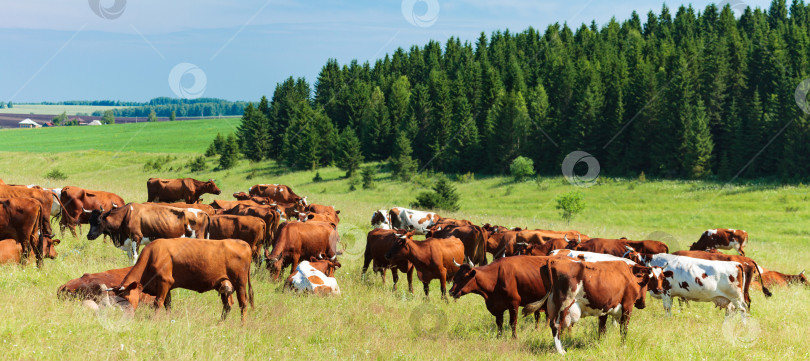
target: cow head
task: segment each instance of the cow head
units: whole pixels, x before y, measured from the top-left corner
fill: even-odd
[[[89,211],[83,209],[84,212],[90,214],[89,225],[90,223],[90,229],[87,235],[87,240],[94,240],[104,233],[104,229],[101,222],[107,217],[108,213],[103,213],[103,207],[101,210],[97,210]]]
[[[267,205],[268,203],[268,198],[264,197],[255,196],[251,196],[246,200],[250,200],[260,205]]]
[[[251,199],[252,196],[245,192],[236,192],[238,193],[233,193],[233,197],[238,200],[247,200]]]
[[[664,277],[662,268],[658,267],[648,267],[640,265],[634,265],[631,269],[632,273],[636,276],[640,288],[638,297],[635,302],[634,306],[639,309],[644,309],[646,306],[646,294],[648,290],[657,295],[664,293],[664,285],[663,287]]]
[[[62,241],[58,239],[52,239],[48,237],[42,237],[41,249],[43,257],[46,258],[55,259],[58,255],[54,247]]]
[[[372,215],[371,220],[371,225],[376,228],[382,228],[386,229],[390,228],[390,223],[387,218],[385,210],[378,210]]]
[[[453,261],[458,270],[455,274],[453,280],[453,286],[450,288],[449,293],[453,298],[458,298],[469,293],[475,293],[480,292],[476,279],[477,272],[472,263],[468,258],[464,264],[458,264],[455,259]]]
[[[625,245],[626,252],[624,253],[622,257],[643,265],[648,263],[649,259],[648,256],[638,252],[633,248],[629,246]]]
[[[394,258],[398,258],[410,252],[410,246],[409,242],[412,242],[411,237],[413,234],[413,232],[409,232],[404,235],[397,235],[398,239],[385,255],[386,259],[390,260]]]
[[[107,291],[114,292],[115,296],[122,298],[131,306],[131,310],[134,311],[138,307],[141,296],[143,292],[143,287],[139,282],[135,281],[130,283],[127,285],[123,285],[117,289],[111,289]]]
[[[795,283],[806,286],[810,285],[805,274],[805,270],[803,270],[797,275],[793,276],[789,276],[789,277],[788,281],[791,283]]]
[[[342,266],[336,259],[334,256],[333,259],[326,259],[322,253],[317,257],[310,257],[310,265],[314,268],[322,272],[329,277],[334,277],[335,270]]]
[[[564,248],[567,249],[574,250],[581,242],[581,237],[578,233],[576,240],[570,240],[567,238],[567,234],[565,234],[563,238],[566,243],[567,241],[567,246]]]
[[[207,182],[203,183],[202,188],[203,192],[206,193],[211,193],[216,195],[220,195],[222,191],[218,188],[213,179],[209,179]]]
[[[103,234],[111,237],[113,243],[116,247],[120,247],[122,244],[122,238],[114,232],[120,229],[124,219],[124,217],[130,206],[128,207],[119,207],[105,212],[103,208],[99,210],[90,211],[90,217],[89,221],[90,225],[90,229],[87,236],[88,240],[94,240]]]

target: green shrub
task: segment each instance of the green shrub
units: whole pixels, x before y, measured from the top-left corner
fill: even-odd
[[[200,172],[206,170],[206,160],[204,156],[200,154],[200,156],[193,158],[187,165],[191,172]]]
[[[319,182],[323,181],[323,179],[318,170],[312,180],[312,181],[316,183]]]
[[[582,195],[579,191],[573,191],[559,196],[556,200],[557,204],[555,208],[561,210],[561,216],[569,225],[572,218],[584,209],[586,204]]]
[[[372,166],[367,166],[362,169],[362,183],[363,189],[374,189],[375,187],[374,183],[374,179],[376,175],[376,167]]]
[[[528,158],[521,156],[519,156],[513,160],[509,167],[510,173],[516,182],[519,182],[534,175],[535,174],[533,162],[530,158]]]
[[[354,191],[358,188],[356,187],[362,183],[361,178],[356,174],[355,174],[350,177],[349,178],[349,184],[350,186],[349,191]]]
[[[456,211],[460,209],[458,204],[459,198],[455,188],[446,177],[442,175],[438,175],[436,184],[433,187],[433,192],[423,192],[418,195],[416,201],[411,205],[416,208],[427,209],[438,209],[452,211]]]
[[[67,175],[60,170],[58,169],[53,169],[45,175],[45,178],[51,180],[64,180],[68,178]]]

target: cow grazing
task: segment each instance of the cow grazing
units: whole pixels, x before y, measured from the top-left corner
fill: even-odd
[[[89,213],[82,212],[85,210],[91,210],[111,209],[119,207],[125,204],[124,200],[119,196],[113,193],[100,191],[89,190],[72,186],[67,186],[62,188],[59,194],[60,201],[64,206],[67,214],[71,217],[77,220],[81,232],[81,224],[89,224]],[[71,229],[75,237],[75,230]]]
[[[13,239],[5,239],[0,241],[0,264],[11,264],[22,263],[23,256],[22,252],[22,245]],[[26,254],[26,259],[28,256]]]
[[[178,208],[187,209],[189,208],[201,210],[202,211],[209,215],[216,215],[215,209],[211,206],[207,204],[197,203],[190,204],[181,202],[167,203],[155,202],[151,202],[151,204]],[[109,207],[104,209],[110,209]]]
[[[638,241],[632,241],[625,238],[618,239],[592,238],[582,242],[575,247],[574,250],[608,254],[619,257],[623,257],[626,252],[626,246],[632,247],[638,252],[647,254],[668,253],[668,247],[664,242],[650,240]]]
[[[249,187],[248,194],[263,197],[267,197],[277,202],[286,203],[296,203],[306,207],[307,204],[306,197],[302,197],[296,194],[286,185],[274,184],[259,184]]]
[[[416,242],[411,239],[413,232],[410,232],[406,235],[399,235],[397,241],[385,255],[386,259],[396,262],[404,259],[410,262],[417,271],[417,275],[423,285],[426,298],[429,292],[429,283],[434,279],[440,279],[442,298],[447,302],[446,291],[446,282],[451,280],[458,269],[456,260],[464,260],[464,246],[460,239],[454,237],[446,238],[429,238],[424,241]]]
[[[690,246],[690,250],[700,250],[705,251],[715,249],[722,249],[726,250],[735,249],[740,255],[745,256],[743,248],[744,248],[748,240],[748,234],[745,230],[727,229],[710,229],[701,234],[699,240]]]
[[[86,273],[79,278],[73,279],[59,287],[57,291],[57,296],[62,299],[71,298],[81,300],[90,300],[98,304],[106,297],[115,297],[114,292],[108,291],[109,287],[120,285],[124,278],[132,267],[114,269],[97,273]],[[155,296],[142,292],[138,303],[153,303]]]
[[[242,322],[245,322],[247,302],[253,307],[253,292],[250,279],[251,249],[246,243],[240,240],[210,240],[179,238],[172,239],[157,239],[145,247],[142,255],[122,281],[114,290],[116,296],[122,297],[132,305],[133,310],[138,307],[141,292],[156,295],[154,303],[157,311],[164,306],[169,309],[171,305],[170,291],[175,288],[182,288],[202,293],[212,290],[218,290],[223,305],[222,320],[226,318],[231,308],[230,296],[235,292],[241,310]]]
[[[215,200],[209,205],[215,210],[215,214],[220,214],[225,212],[240,205],[255,206],[266,205],[266,203],[258,203],[252,200],[240,201],[233,201]]]
[[[640,254],[636,252],[629,252],[625,257],[648,266],[655,266],[664,268],[664,292],[662,296],[663,305],[668,315],[671,315],[672,297],[679,297],[687,301],[712,302],[719,307],[726,309],[727,314],[736,310],[740,312],[744,318],[747,314],[748,309],[746,300],[750,300],[746,287],[746,273],[743,265],[738,262],[707,260],[669,254]]]
[[[137,262],[138,256],[138,246],[147,244],[152,240],[159,238],[191,237],[195,232],[189,223],[189,219],[196,219],[198,215],[205,214],[201,211],[196,214],[183,209],[154,205],[148,203],[144,204],[131,203],[124,206],[105,212],[94,210],[90,217],[90,229],[87,236],[88,240],[94,240],[103,234],[109,236],[115,246],[127,252],[133,262]],[[203,233],[196,235],[202,237]]]
[[[626,337],[633,306],[642,310],[645,306],[645,297],[647,288],[654,293],[663,292],[661,270],[657,268],[640,267],[635,274],[623,262],[613,261],[591,263],[571,261],[564,259],[550,259],[547,264],[540,268],[540,275],[548,290],[546,297],[523,308],[523,315],[539,310],[544,304],[549,318],[549,323],[554,339],[555,347],[560,354],[565,354],[560,338],[561,330],[570,327],[582,316],[599,316],[599,333],[600,337],[605,333],[607,316],[611,316],[621,324],[621,334],[623,343]]]
[[[295,266],[302,260],[307,260],[313,257],[324,256],[329,259],[333,259],[337,254],[337,244],[340,239],[335,225],[331,223],[314,222],[286,222],[281,225],[274,241],[273,251],[267,256],[267,267],[275,277],[275,279],[279,279],[280,274],[287,265],[291,265],[291,275],[295,270]]]
[[[465,256],[471,260],[476,265],[487,265],[486,250],[487,243],[486,240],[486,232],[479,226],[475,225],[453,226],[440,225],[433,228],[427,233],[426,237],[431,238],[446,238],[455,237],[461,240],[464,245],[465,251]]]
[[[436,213],[414,210],[398,207],[394,207],[389,212],[389,217],[392,227],[396,229],[413,229],[416,234],[425,235],[433,225],[437,223],[441,217]]]
[[[280,215],[275,207],[267,206],[259,206],[239,205],[222,213],[225,214],[243,216],[251,216],[259,218],[265,222],[266,230],[266,234],[264,238],[264,247],[269,250],[277,232],[280,222]]]
[[[41,205],[37,200],[30,198],[0,198],[0,239],[12,239],[20,245],[20,263],[24,265],[27,261],[29,255],[33,251],[38,267],[43,267],[44,258],[53,258],[57,256],[54,246],[60,243],[61,240],[50,238],[47,234],[41,215],[42,209]]]
[[[482,296],[488,311],[495,317],[498,330],[498,337],[502,336],[503,324],[503,315],[505,311],[509,311],[510,323],[512,330],[512,337],[516,339],[517,315],[518,308],[540,300],[545,296],[547,291],[538,271],[540,267],[546,264],[550,257],[514,256],[499,259],[488,265],[474,268],[471,264],[461,264],[453,279],[453,285],[449,291],[451,296],[456,299],[470,293],[474,293]],[[539,309],[535,313],[536,322],[539,322]]]
[[[208,232],[204,237],[210,239],[239,239],[246,242],[251,248],[254,262],[260,262],[260,247],[265,244],[267,234],[265,222],[259,218],[251,216],[229,215],[216,215],[210,217]]]
[[[409,292],[413,293],[412,281],[413,269],[413,265],[405,259],[390,260],[386,259],[385,254],[398,242],[400,234],[404,234],[404,231],[377,228],[370,231],[367,236],[367,242],[364,253],[364,261],[362,269],[362,274],[364,276],[373,260],[373,271],[381,274],[383,286],[385,283],[385,275],[387,270],[391,268],[393,283],[393,291],[397,291],[397,284],[399,277],[398,272],[406,273]]]
[[[217,195],[221,194],[221,190],[216,186],[214,180],[210,179],[205,182],[196,180],[191,178],[175,179],[170,179],[150,178],[147,182],[148,197],[147,202],[161,202],[168,203],[181,201],[190,204],[198,202],[202,194],[208,193]]]
[[[483,229],[488,232],[486,251],[491,253],[495,259],[517,255],[519,250],[516,247],[516,234],[523,229],[521,228],[516,228],[509,230],[503,227],[497,226],[492,227],[485,224]]]
[[[753,283],[753,287],[764,291],[766,288],[770,288],[778,286],[787,286],[793,284],[808,286],[809,284],[804,270],[796,275],[789,275],[774,271],[767,270],[762,273],[760,277],[762,284]]]
[[[302,261],[295,269],[285,282],[285,288],[293,289],[298,292],[306,292],[318,295],[327,295],[340,296],[340,289],[335,278],[328,276],[323,272],[317,269],[308,261]]]
[[[718,252],[692,251],[680,251],[672,253],[675,255],[709,260],[731,261],[740,263],[745,271],[745,278],[744,293],[746,296],[746,303],[750,311],[749,287],[756,277],[760,280],[760,289],[768,298],[772,295],[769,289],[763,283],[762,273],[763,271],[753,259],[744,256],[734,255],[729,255]]]
[[[389,211],[382,209],[374,212],[371,218],[371,223],[372,227],[380,229],[388,230],[392,229],[391,222],[389,216]]]
[[[316,204],[309,204],[304,208],[304,212],[309,213],[322,215],[328,217],[330,223],[331,222],[337,224],[340,222],[339,213],[340,215],[340,210],[336,210],[333,206],[327,206]]]
[[[517,243],[515,247],[515,253],[536,256],[545,256],[556,250],[573,249],[579,243],[575,240],[567,240],[567,235],[562,238],[558,238],[552,239],[541,244],[537,244]]]

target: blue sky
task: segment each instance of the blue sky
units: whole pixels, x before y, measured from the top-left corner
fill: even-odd
[[[0,101],[30,102],[87,99],[109,99],[143,101],[160,96],[177,97],[177,82],[186,89],[198,85],[196,95],[234,100],[256,100],[262,95],[271,95],[276,83],[290,76],[304,76],[312,83],[327,58],[335,58],[343,64],[355,58],[362,62],[382,57],[400,47],[407,48],[414,44],[422,45],[431,39],[443,42],[452,35],[472,42],[482,30],[488,34],[499,29],[521,31],[530,26],[543,30],[550,24],[558,22],[574,26],[594,20],[602,25],[614,17],[623,21],[635,10],[642,14],[661,10],[662,2],[626,0],[611,1],[581,0],[556,1],[506,0],[342,0],[320,1],[276,0],[202,1],[180,0],[168,1],[146,0],[0,0],[0,92]],[[191,63],[205,79],[183,73],[191,67],[178,67],[180,76],[169,76],[177,64]],[[765,0],[747,0],[743,3],[755,7],[767,7],[770,2]],[[693,6],[701,10],[712,1],[694,1]],[[667,4],[674,11],[681,4],[671,2]]]

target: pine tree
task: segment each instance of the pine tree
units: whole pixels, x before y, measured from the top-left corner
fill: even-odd
[[[237,163],[239,155],[239,147],[237,138],[233,134],[229,134],[227,138],[225,138],[219,162],[219,169],[223,170],[232,168]]]
[[[392,157],[390,164],[392,171],[392,177],[400,180],[404,182],[410,181],[410,180],[417,170],[417,161],[411,158],[412,150],[410,141],[405,132],[400,132],[397,136],[394,144]]]
[[[351,128],[347,127],[340,134],[340,138],[338,150],[337,164],[340,169],[346,171],[346,178],[351,178],[359,168],[364,160],[364,157],[361,151],[361,144],[355,133]]]

